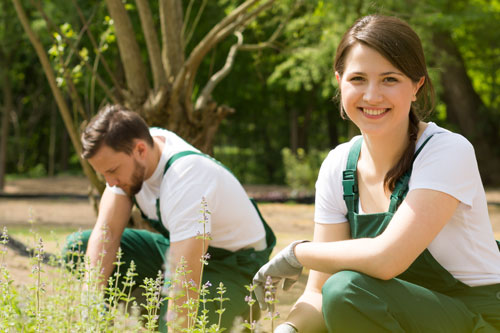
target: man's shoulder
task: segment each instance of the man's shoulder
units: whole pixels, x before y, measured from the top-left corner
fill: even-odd
[[[209,156],[200,153],[196,151],[192,154],[185,154],[185,151],[173,155],[171,158],[176,158],[171,163],[168,170],[172,169],[173,173],[185,175],[192,174],[198,177],[202,177],[208,175],[212,175],[219,170],[219,168],[223,166]]]
[[[163,128],[157,127],[150,127],[149,130],[151,135],[154,136],[160,136],[167,137],[165,136],[175,135],[175,133]]]

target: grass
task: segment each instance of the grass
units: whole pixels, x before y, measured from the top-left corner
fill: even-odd
[[[38,225],[34,224],[30,229],[24,226],[9,225],[8,230],[9,235],[26,244],[36,244],[36,239],[42,238],[44,243],[45,251],[54,254],[58,253],[62,247],[66,237],[66,236],[79,230],[74,227],[61,226],[56,228],[53,226]]]

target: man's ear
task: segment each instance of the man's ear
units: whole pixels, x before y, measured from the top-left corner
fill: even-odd
[[[135,152],[142,158],[145,156],[147,149],[148,148],[146,143],[142,140],[137,140],[135,141],[134,152]]]

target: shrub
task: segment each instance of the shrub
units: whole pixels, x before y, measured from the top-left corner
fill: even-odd
[[[301,148],[297,149],[297,153],[295,154],[288,148],[283,148],[282,153],[283,162],[285,169],[285,183],[293,189],[292,196],[309,196],[314,194],[315,184],[322,161],[326,158],[328,151],[311,150],[306,153],[304,149]]]

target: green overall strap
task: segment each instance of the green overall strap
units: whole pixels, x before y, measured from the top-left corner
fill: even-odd
[[[426,144],[431,139],[433,135],[430,135],[422,144],[413,156],[412,165],[397,181],[394,189],[391,195],[391,199],[389,208],[388,212],[394,213],[399,206],[405,198],[409,188],[408,186],[409,182],[412,172],[413,163]]]
[[[133,201],[134,203],[141,213],[141,216],[151,224],[151,226],[167,238],[169,239],[169,232],[163,224],[161,218],[160,201],[159,197],[156,201],[156,211],[158,220],[154,220],[147,217],[140,207],[136,201],[134,196]],[[200,152],[194,151],[182,151],[177,153],[170,157],[166,164],[164,168],[163,174],[165,175],[167,171],[174,162],[180,158],[185,156],[192,155],[197,155],[205,157],[210,159],[230,172],[232,172],[221,163],[212,157],[206,154]]]
[[[170,166],[178,159],[185,156],[192,155],[197,155],[205,157],[210,159],[214,162],[223,167],[231,173],[232,173],[226,166],[212,157],[206,154],[200,152],[194,151],[183,151],[173,155],[167,162],[164,169],[164,174],[165,174]]]
[[[348,210],[348,219],[350,220],[351,215],[358,212],[358,205],[359,197],[357,181],[357,164],[359,157],[363,140],[361,136],[359,139],[355,141],[350,149],[345,170],[343,172],[343,178],[342,182],[343,188],[343,197]],[[391,200],[388,212],[394,213],[405,197],[408,190],[408,185],[412,170],[411,166],[405,174],[398,179],[394,190],[391,195]],[[413,157],[413,162],[423,148],[432,137],[432,135],[426,139],[415,153]]]
[[[351,220],[349,215],[350,215],[357,211],[358,203],[358,197],[357,174],[357,164],[359,157],[360,152],[363,139],[361,136],[352,146],[349,152],[346,168],[343,172],[343,178],[342,182],[343,188],[343,198],[346,203],[348,211],[348,219]]]

